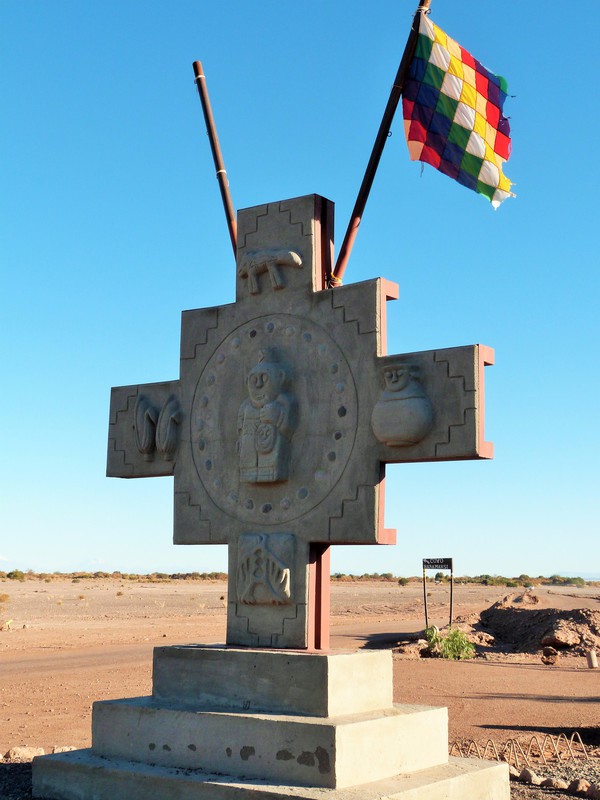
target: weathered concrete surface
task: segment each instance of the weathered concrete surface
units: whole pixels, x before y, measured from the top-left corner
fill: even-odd
[[[199,712],[159,706],[150,698],[94,703],[92,737],[94,754],[107,758],[149,763],[169,767],[192,769],[301,785],[335,788],[362,784],[435,766],[448,760],[447,709],[421,706],[398,706],[382,711],[326,718],[217,712]]]
[[[370,651],[332,654],[283,651],[261,651],[191,645],[155,648],[153,668],[153,696],[157,701],[174,702],[195,709],[227,709],[251,712],[259,711],[324,717],[365,712],[392,707],[393,669],[391,651]]]
[[[88,749],[70,753],[50,756],[34,760],[33,781],[33,797],[55,800],[147,800],[151,797],[166,800],[282,800],[286,798],[297,800],[473,800],[478,797],[487,800],[510,800],[507,764],[468,759],[450,759],[448,763],[426,770],[358,787],[335,790],[292,786],[275,786],[263,781],[238,781],[225,776],[177,770],[122,761],[106,761],[94,755]]]
[[[387,463],[492,457],[492,447],[483,439],[484,366],[493,362],[493,352],[481,345],[386,356],[386,302],[398,296],[398,286],[382,278],[324,290],[323,274],[332,266],[333,206],[327,199],[311,195],[241,210],[238,215],[236,302],[182,313],[180,379],[167,382],[119,387],[112,390],[107,474],[120,478],[174,475],[174,542],[178,544],[229,544],[227,644],[239,646],[297,649],[328,645],[311,639],[315,620],[327,615],[324,593],[309,597],[309,569],[331,544],[394,544],[396,531],[384,527],[384,470]]]

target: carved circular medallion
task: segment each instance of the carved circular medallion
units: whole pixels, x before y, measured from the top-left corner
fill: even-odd
[[[233,331],[217,346],[198,380],[192,406],[190,435],[196,471],[208,495],[223,512],[247,524],[259,526],[281,525],[303,516],[324,500],[338,483],[352,451],[356,432],[358,407],[355,383],[347,361],[340,348],[323,328],[308,319],[287,314],[271,314],[251,320]]]

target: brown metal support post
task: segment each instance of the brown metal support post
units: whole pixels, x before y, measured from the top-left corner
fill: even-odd
[[[228,182],[215,125],[201,62],[196,60],[193,64],[195,81],[200,97],[214,162],[221,195],[234,254],[236,258],[237,246],[237,235],[236,220],[230,193]]]
[[[431,0],[421,0],[414,18],[411,30],[388,101],[352,214],[339,254],[335,268],[330,280],[330,286],[340,285],[346,268],[368,198],[398,103],[401,96],[404,83],[414,52],[418,38],[420,15],[428,10]]]
[[[330,645],[330,546],[322,543],[311,543],[309,554],[308,631],[308,650],[328,650]]]

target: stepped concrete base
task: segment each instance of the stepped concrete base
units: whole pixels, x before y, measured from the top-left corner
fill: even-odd
[[[259,651],[197,646],[158,648],[154,655],[153,696],[94,703],[92,719],[92,749],[41,757],[33,761],[33,795],[44,800],[271,800],[386,800],[510,800],[508,770],[505,764],[448,758],[447,708],[392,704],[392,656],[389,651],[324,654],[281,651]]]
[[[92,748],[95,755],[176,768],[189,768],[277,782],[334,788],[353,786],[431,767],[446,761],[448,752],[447,709],[413,705],[398,705],[382,711],[323,718],[316,717],[194,711],[166,707],[151,698],[96,702],[93,707]]]
[[[245,781],[224,776],[114,760],[108,761],[92,754],[88,749],[35,758],[33,774],[33,797],[48,800],[147,800],[154,797],[163,800],[284,800],[289,797],[298,800],[473,800],[510,800],[508,766],[503,763],[451,758],[448,763],[422,771],[356,787],[341,789],[329,789],[274,785],[261,781]]]

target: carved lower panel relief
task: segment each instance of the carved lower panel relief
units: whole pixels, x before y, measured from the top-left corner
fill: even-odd
[[[240,538],[238,546],[237,589],[237,602],[246,605],[285,605],[291,602],[292,592],[291,585],[294,548],[294,536],[289,534],[243,534]]]

